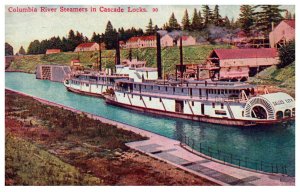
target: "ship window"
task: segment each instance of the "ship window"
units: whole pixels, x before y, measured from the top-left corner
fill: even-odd
[[[149,97],[149,101],[153,100],[151,99],[153,98]]]
[[[215,110],[215,114],[218,115],[226,115],[226,111],[220,110]]]
[[[220,90],[218,90],[218,94],[220,94]]]
[[[212,107],[215,108],[215,103],[212,103]]]
[[[136,88],[136,84],[134,84],[134,88]]]
[[[146,85],[144,85],[144,89],[146,89]]]
[[[90,84],[86,84],[87,88],[89,85]]]
[[[173,87],[173,93],[175,93],[175,87]]]
[[[221,103],[221,109],[224,109],[224,105],[225,104]]]
[[[217,90],[214,90],[214,94],[218,93],[217,92]]]
[[[227,90],[225,90],[225,94],[227,94]]]
[[[192,106],[194,106],[194,101],[192,101]]]
[[[160,86],[158,86],[158,90],[160,90]]]
[[[153,86],[151,86],[151,90],[153,90]]]
[[[168,91],[168,87],[165,87],[165,91]]]
[[[182,94],[184,91],[183,87],[181,90]]]
[[[292,116],[295,116],[295,108],[292,108]]]

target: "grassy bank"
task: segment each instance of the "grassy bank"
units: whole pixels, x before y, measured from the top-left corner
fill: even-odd
[[[279,69],[275,66],[272,66],[264,70],[259,73],[254,77],[250,78],[250,82],[255,84],[262,85],[273,86],[283,90],[284,91],[295,97],[295,62],[294,62],[289,65],[283,68]]]
[[[56,107],[45,105],[29,97],[19,95],[9,91],[5,91],[5,134],[6,132],[5,175],[6,185],[215,185],[213,183],[194,175],[130,149],[124,144],[128,142],[147,139],[134,133],[116,128],[115,126],[105,124],[95,120],[87,118],[85,114],[78,114]]]
[[[77,53],[69,52],[67,53],[61,53],[46,55],[29,55],[21,56],[17,57],[10,67],[10,70],[21,70],[27,72],[34,73],[37,64],[55,64],[70,65],[70,60],[79,58],[83,65],[88,68],[91,67],[92,63],[96,62],[96,57],[99,52],[83,52]],[[202,63],[207,57],[212,50],[218,48],[228,48],[231,46],[223,45],[198,45],[196,46],[191,46],[183,47],[184,63]],[[164,67],[166,73],[173,73],[176,64],[179,64],[180,60],[179,55],[179,47],[168,47],[162,49],[162,63]],[[133,58],[137,57],[141,60],[147,60],[147,66],[152,67],[156,67],[156,48],[142,48],[140,49],[132,49],[132,54]],[[115,50],[102,50],[102,62],[105,67],[110,67],[114,66],[115,56]],[[121,60],[128,58],[129,49],[122,49],[121,52]]]

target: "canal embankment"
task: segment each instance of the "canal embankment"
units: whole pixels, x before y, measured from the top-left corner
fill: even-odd
[[[61,108],[80,114],[86,117],[101,121],[102,123],[106,123],[114,125],[124,130],[136,133],[148,138],[147,140],[128,142],[125,145],[135,150],[176,167],[220,185],[295,185],[295,178],[277,174],[268,174],[241,169],[216,162],[202,156],[202,157],[182,147],[179,141],[171,139],[128,125],[91,114],[82,112],[78,110],[52,102],[37,97],[31,96],[33,98],[44,104]],[[24,96],[28,96],[27,94],[21,93],[17,93]]]
[[[216,185],[216,183],[184,171],[174,166],[158,160],[132,149],[125,145],[125,143],[144,140],[153,135],[139,129],[139,134],[123,129],[119,129],[115,126],[99,120],[106,120],[77,110],[42,99],[19,92],[6,90],[5,108],[6,119],[6,155],[5,159],[6,163],[6,185]]]

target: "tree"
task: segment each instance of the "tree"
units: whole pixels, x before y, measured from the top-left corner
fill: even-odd
[[[219,13],[219,7],[220,6],[216,5],[215,6],[212,17],[213,17],[213,21],[214,25],[219,26],[220,26],[221,22],[222,24],[222,19],[220,14]]]
[[[146,33],[147,35],[151,35],[154,34],[154,30],[153,25],[151,17],[148,24],[146,27]]]
[[[224,27],[227,27],[225,28],[230,29],[231,27],[230,21],[228,17],[226,16],[225,15],[224,22]]]
[[[295,40],[288,42],[287,44],[281,47],[280,46],[279,53],[280,62],[277,66],[278,68],[282,68],[290,64],[295,61]]]
[[[24,46],[21,46],[18,52],[20,55],[25,55],[26,53],[24,48],[22,47]]]
[[[269,33],[272,29],[272,24],[277,25],[283,18],[281,14],[284,10],[279,8],[279,5],[259,5],[261,6],[256,6],[254,7],[262,10],[254,13],[254,20],[255,24],[254,26],[255,30],[263,32],[265,36],[268,36]]]
[[[100,34],[96,34],[94,31],[93,34],[91,38],[91,42],[97,42],[98,43],[100,39]]]
[[[240,12],[238,22],[242,30],[246,32],[245,33],[249,34],[251,29],[252,29],[254,22],[253,14],[254,12],[254,7],[253,7],[249,5],[241,5],[240,8]]]
[[[104,38],[103,39],[107,49],[112,49],[116,48],[117,34],[116,30],[113,27],[110,21],[107,22],[109,23],[107,23],[104,35]]]
[[[180,25],[178,23],[176,18],[175,17],[174,12],[171,13],[173,14],[171,14],[167,28],[167,30],[173,30],[180,29]]]
[[[39,54],[40,52],[40,44],[39,40],[34,40],[34,41],[30,43],[27,51],[28,54]]]
[[[204,20],[204,25],[206,28],[208,24],[211,24],[212,20],[212,13],[208,5],[203,5],[202,8]]]
[[[190,22],[188,12],[186,8],[184,14],[184,15],[182,19],[182,23],[181,21],[182,25],[182,29],[185,30],[190,30]]]
[[[9,43],[5,43],[5,56],[15,55],[14,54],[13,48]]]
[[[201,16],[200,10],[198,15],[197,10],[195,7],[192,20],[191,29],[195,30],[199,30],[203,27],[202,26],[201,18],[200,19],[199,16],[200,14],[200,18]]]

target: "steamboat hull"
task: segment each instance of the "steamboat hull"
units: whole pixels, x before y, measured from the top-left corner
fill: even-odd
[[[104,98],[104,96],[102,94],[98,93],[94,93],[83,91],[69,87],[66,87],[66,88],[68,91],[82,95],[90,96],[95,97]]]
[[[250,120],[232,119],[226,118],[228,117],[219,118],[202,115],[182,114],[184,113],[173,112],[147,108],[121,103],[114,100],[109,97],[105,97],[106,103],[112,105],[129,109],[134,110],[145,113],[153,114],[161,116],[173,117],[174,118],[179,118],[196,121],[201,122],[231,126],[235,126],[246,127],[262,125],[270,125],[285,122],[290,120],[294,120],[294,117],[277,120]]]

